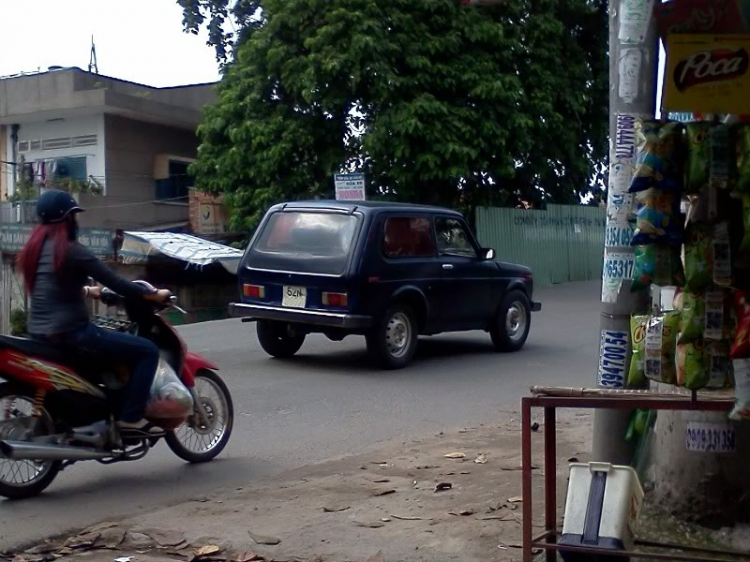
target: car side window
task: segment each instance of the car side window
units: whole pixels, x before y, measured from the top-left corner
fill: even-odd
[[[437,245],[440,256],[454,256],[474,258],[478,257],[476,250],[473,244],[464,224],[460,221],[456,219],[443,217],[437,217],[435,220],[437,239]]]
[[[383,244],[383,254],[389,258],[436,257],[436,246],[431,222],[429,218],[421,217],[391,217],[385,222]]]

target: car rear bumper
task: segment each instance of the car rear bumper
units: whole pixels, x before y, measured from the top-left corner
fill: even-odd
[[[531,311],[533,312],[537,312],[541,311],[542,307],[542,304],[539,302],[532,302],[531,305]]]
[[[239,303],[230,303],[229,308],[230,315],[234,317],[251,318],[259,320],[270,320],[291,323],[327,327],[332,327],[351,330],[360,330],[368,328],[373,325],[373,319],[368,316],[300,309],[294,309],[271,306]]]

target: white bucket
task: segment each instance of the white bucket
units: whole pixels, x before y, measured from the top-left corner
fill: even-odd
[[[573,546],[587,546],[613,550],[632,550],[634,543],[634,535],[633,530],[644,494],[635,470],[628,466],[621,466],[604,463],[592,462],[571,464],[562,535],[560,543]],[[564,560],[582,560],[586,557],[564,556]]]

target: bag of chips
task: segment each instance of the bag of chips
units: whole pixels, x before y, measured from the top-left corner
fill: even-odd
[[[750,421],[750,359],[742,358],[744,359],[735,359],[733,363],[735,383],[735,406],[730,415],[730,419],[737,421]]]
[[[707,382],[706,387],[711,389],[720,390],[734,387],[734,380],[732,362],[729,358],[729,344],[724,341],[720,342],[712,342],[705,345],[704,357],[705,367],[707,374]]]
[[[685,246],[685,287],[690,292],[700,292],[712,284],[714,261],[712,242],[709,233],[709,226],[704,224],[692,224],[687,231]]]
[[[688,150],[686,172],[686,192],[692,194],[698,194],[703,187],[708,185],[709,181],[709,172],[711,155],[709,139],[709,135],[711,126],[711,122],[690,122],[686,126]]]
[[[628,387],[642,387],[645,382],[644,377],[667,384],[676,384],[677,378],[675,363],[675,351],[676,339],[679,329],[680,315],[676,311],[652,316],[632,316],[631,321],[631,336],[633,344],[633,354],[628,379]]]
[[[652,188],[638,194],[636,198],[642,205],[636,213],[636,229],[630,244],[634,246],[656,243],[678,245],[682,244],[682,227],[679,209],[680,199],[678,194],[672,191],[666,191]]]
[[[705,344],[700,339],[699,341],[677,345],[676,356],[677,379],[679,385],[691,390],[698,390],[707,386],[709,380],[705,365]]]
[[[750,195],[750,126],[746,125],[741,125],[736,130],[736,162],[737,173],[735,185],[735,191],[741,194]]]
[[[725,292],[720,290],[712,290],[703,294],[697,293],[688,293],[684,296],[681,316],[681,332],[678,340],[678,344],[685,344],[701,340],[714,341],[728,340],[731,336],[731,317],[727,305]]]
[[[741,244],[740,249],[745,252],[750,252],[750,196],[742,196],[743,206],[743,215],[744,233]]]
[[[714,226],[712,239],[711,243],[712,247],[713,263],[713,280],[716,285],[723,287],[727,287],[731,286],[733,282],[732,261],[729,228],[728,223],[724,222]]]
[[[733,343],[730,352],[730,358],[733,360],[746,358],[750,358],[750,295],[738,290],[734,294],[735,314],[737,321],[737,327]]]
[[[635,261],[633,281],[631,287],[631,291],[639,291],[647,289],[652,283],[661,286],[684,286],[685,279],[679,249],[671,247],[652,244],[634,247]]]
[[[644,370],[644,362],[645,340],[646,329],[649,319],[649,315],[632,315],[630,321],[632,349],[632,354],[626,387],[631,388],[643,388],[646,384],[646,380]]]
[[[677,122],[639,121],[636,125],[638,152],[636,168],[629,191],[635,193],[651,188],[656,188],[669,191],[681,191],[683,187],[682,159],[683,144],[682,139],[683,125]]]
[[[731,174],[730,169],[735,162],[732,157],[730,129],[726,124],[720,123],[716,123],[710,129],[709,139],[711,155],[709,173],[709,185],[719,189],[725,189],[728,187]]]

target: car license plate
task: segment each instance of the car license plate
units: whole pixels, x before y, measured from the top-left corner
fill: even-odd
[[[305,308],[306,305],[307,291],[305,287],[284,286],[283,293],[282,306],[293,308]]]

